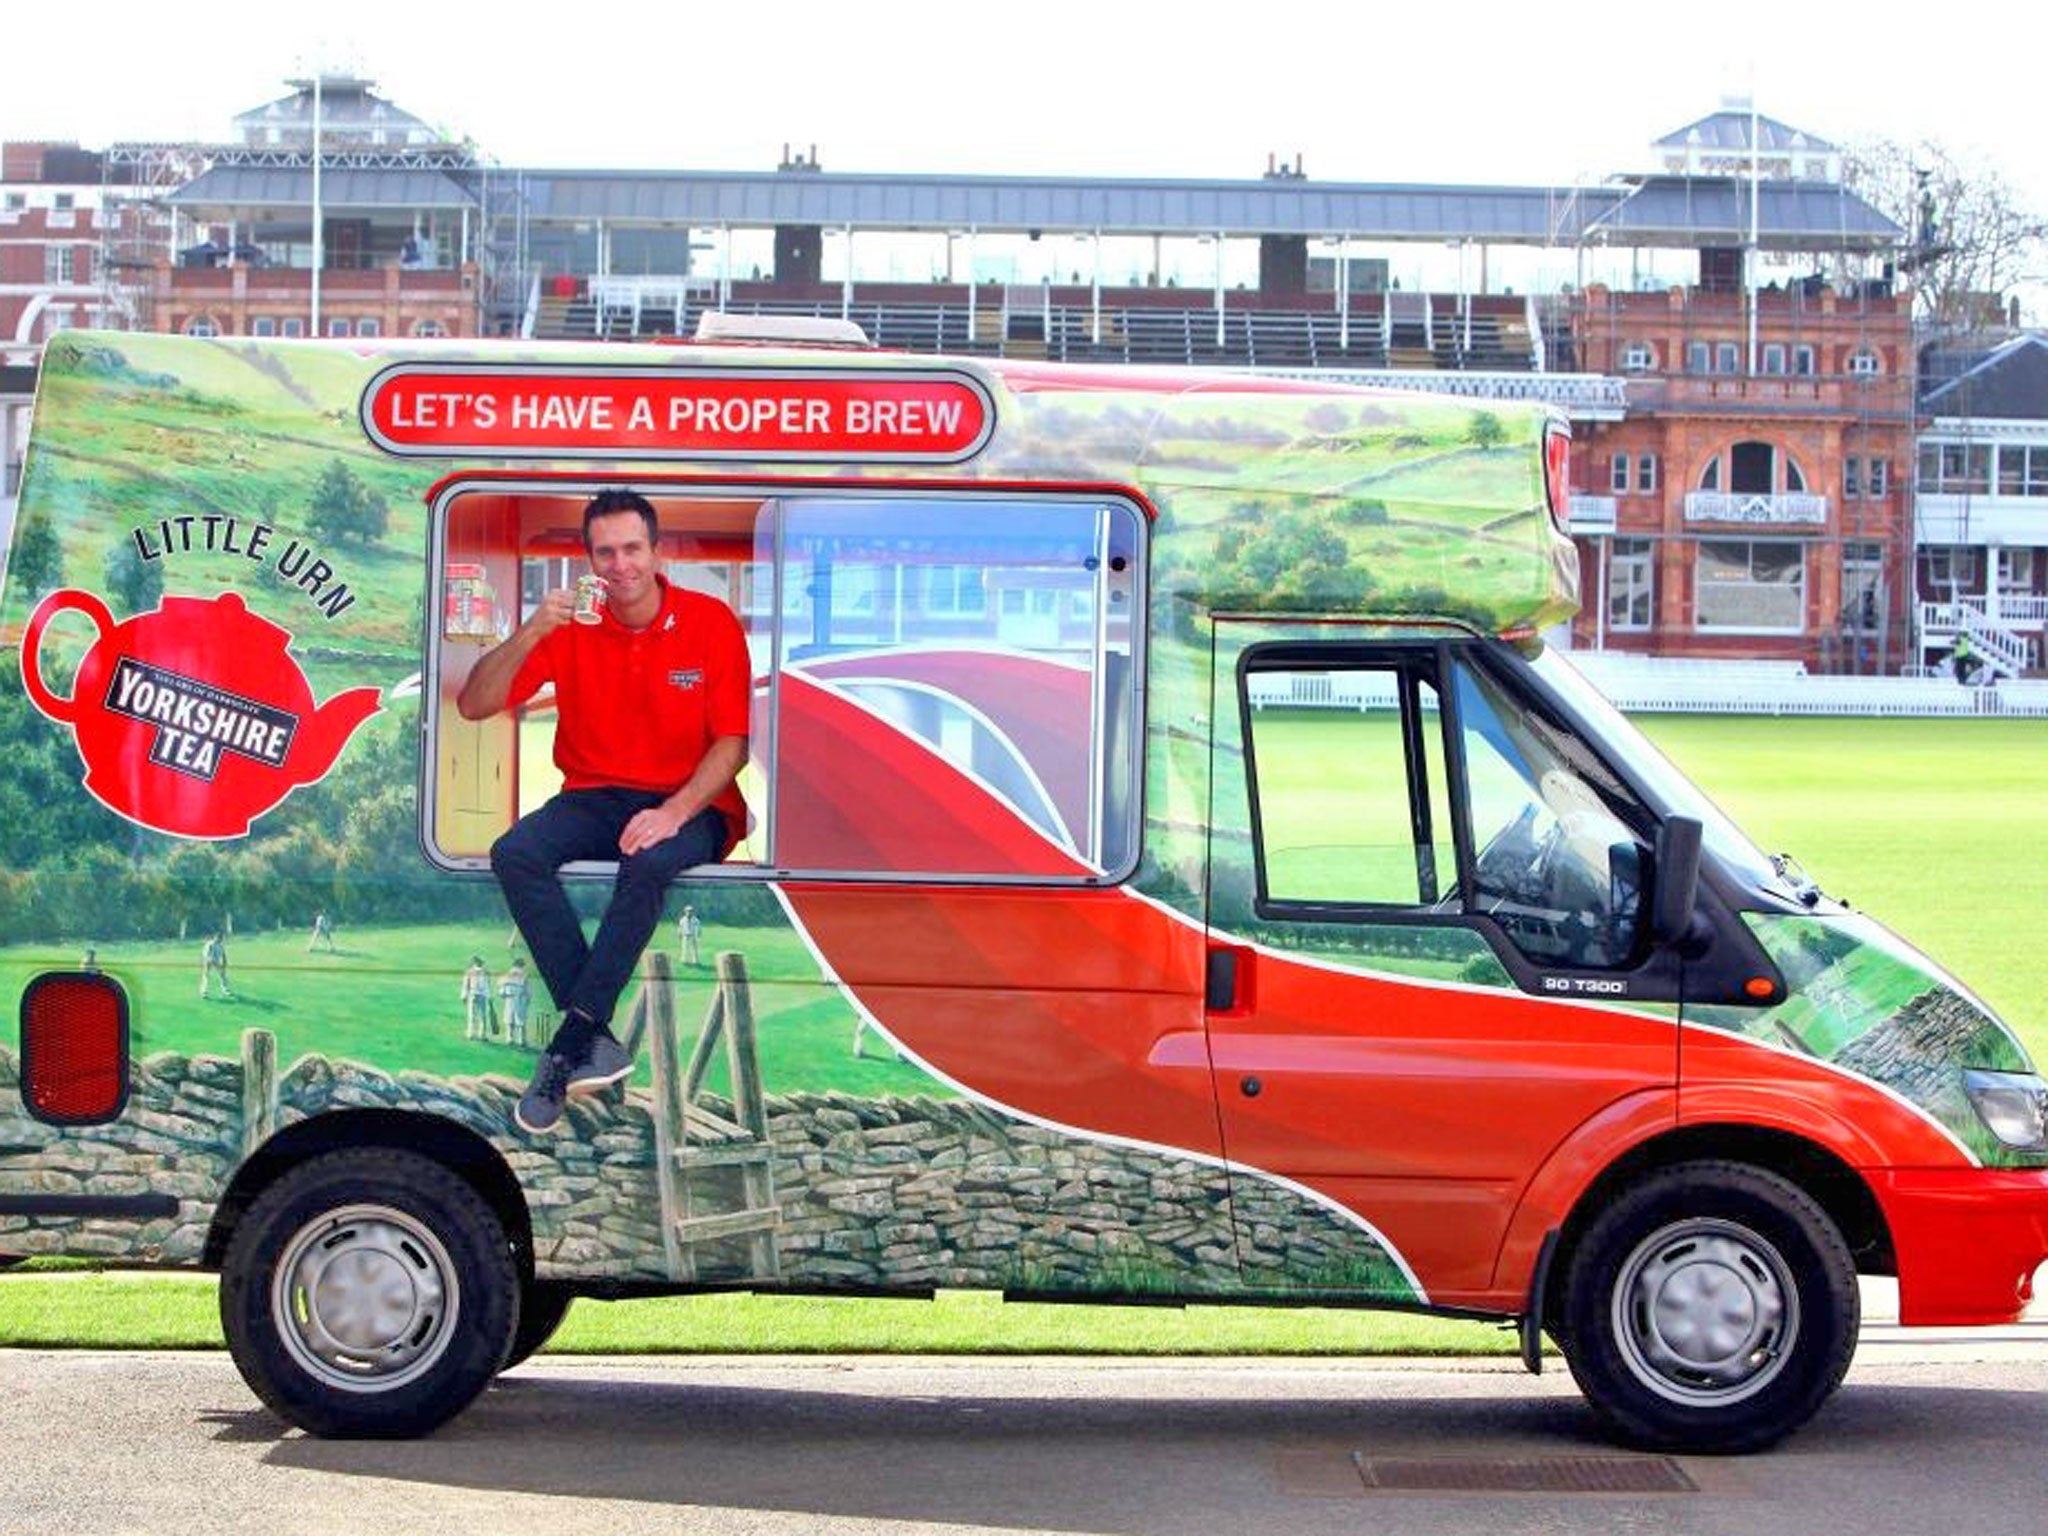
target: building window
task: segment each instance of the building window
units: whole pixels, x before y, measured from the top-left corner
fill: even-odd
[[[273,337],[276,332],[276,322],[274,317],[265,315],[252,317],[250,323],[250,334],[255,337]]]
[[[2003,597],[2032,595],[2035,589],[2034,574],[2035,559],[2033,548],[2001,548],[1996,553],[1996,579],[1998,592]]]
[[[1607,593],[1608,627],[1610,631],[1645,631],[1651,627],[1653,618],[1654,544],[1650,539],[1616,538],[1610,542]]]
[[[1812,376],[1815,372],[1815,350],[1811,345],[1799,344],[1792,348],[1792,373],[1798,376]]]
[[[1850,354],[1848,361],[1848,370],[1851,375],[1874,375],[1880,372],[1880,361],[1877,353],[1868,349],[1860,349]]]
[[[1992,449],[1990,445],[1933,442],[1921,444],[1919,470],[1921,491],[1933,494],[1988,494],[1992,481]]]
[[[2029,446],[2007,445],[1998,449],[1997,474],[1999,494],[2013,496],[2048,496],[2048,446]]]
[[[356,322],[355,333],[358,337],[379,337],[381,333],[381,321],[376,317],[362,317]]]
[[[72,211],[75,207],[75,195],[67,191],[54,194],[52,207],[58,211]]]
[[[446,336],[448,333],[443,323],[433,319],[414,320],[410,328],[410,335],[416,338],[437,338]]]
[[[1706,461],[1699,476],[1698,490],[1712,492],[1720,490],[1721,476],[1721,462],[1718,455]]]
[[[1630,457],[1625,451],[1612,454],[1610,473],[1610,489],[1617,494],[1626,494],[1630,488]]]
[[[1709,372],[1711,367],[1709,345],[1704,342],[1690,342],[1687,348],[1687,371],[1696,374],[1704,374]]]
[[[183,328],[184,335],[196,337],[218,337],[221,332],[217,321],[210,314],[201,314],[189,318]]]
[[[1782,375],[1786,373],[1786,347],[1782,344],[1775,343],[1765,345],[1762,350],[1762,372],[1768,375]]]
[[[27,204],[26,195],[20,192],[7,192],[4,197],[4,211],[11,212],[25,211]]]
[[[1947,595],[1979,589],[1978,549],[1974,546],[1942,545],[1927,545],[1920,550],[1921,580],[1925,590]]]
[[[1658,464],[1657,455],[1647,453],[1639,455],[1637,462],[1636,490],[1644,494],[1654,493],[1657,489],[1658,476],[1657,472]]]
[[[982,568],[973,566],[938,564],[925,567],[923,612],[934,617],[967,617],[983,614],[987,607]]]
[[[1867,477],[1866,494],[1873,498],[1882,498],[1888,494],[1889,470],[1888,460],[1873,457],[1867,461]]]
[[[303,317],[295,316],[287,316],[281,322],[281,335],[286,338],[302,338],[305,334],[305,321]]]
[[[1695,570],[1696,626],[1699,630],[1763,634],[1800,634],[1805,629],[1805,547],[1802,543],[1779,541],[1701,540]]]
[[[1771,444],[1753,440],[1734,443],[1730,453],[1731,470],[1729,488],[1736,495],[1770,495],[1778,490],[1775,469],[1777,453]]]
[[[1734,342],[1720,342],[1716,348],[1716,372],[1732,375],[1740,371],[1740,350]]]
[[[1628,344],[1624,349],[1622,359],[1622,366],[1625,371],[1633,372],[1650,371],[1656,366],[1653,350],[1648,344],[1637,342]]]
[[[351,335],[351,323],[347,317],[330,317],[326,324],[326,335],[331,338],[342,338]]]
[[[1872,632],[1882,629],[1884,616],[1883,545],[1875,542],[1848,542],[1843,545],[1841,623],[1846,630]]]
[[[1862,494],[1861,481],[1861,459],[1856,456],[1846,456],[1843,463],[1843,494],[1845,498],[1860,498]]]
[[[44,282],[51,285],[69,285],[74,282],[75,264],[75,248],[69,245],[49,245],[44,248]]]

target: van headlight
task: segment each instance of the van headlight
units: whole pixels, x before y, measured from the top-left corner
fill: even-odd
[[[2038,1074],[1975,1070],[1964,1071],[1964,1087],[1981,1120],[2004,1145],[2019,1150],[2038,1150],[2048,1145],[2048,1086]]]

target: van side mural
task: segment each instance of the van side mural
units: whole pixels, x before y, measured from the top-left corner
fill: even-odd
[[[1986,1012],[1977,1001],[1876,922],[1858,913],[1839,911],[1824,917],[1748,917],[1752,928],[1786,976],[1789,994],[1784,1003],[1762,1010],[1709,1007],[1688,1008],[1687,1022],[1735,1033],[1876,1083],[1922,1111],[1980,1162],[1993,1167],[2048,1167],[2048,1150],[2015,1150],[1992,1135],[1971,1102],[1964,1083],[1969,1071],[2024,1073],[2032,1070],[2024,1050],[2006,1026]]]

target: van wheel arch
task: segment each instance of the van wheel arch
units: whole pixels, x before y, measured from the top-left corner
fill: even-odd
[[[1562,1276],[1569,1273],[1573,1254],[1592,1219],[1629,1186],[1665,1168],[1682,1163],[1708,1161],[1749,1165],[1784,1177],[1815,1201],[1843,1235],[1861,1275],[1896,1275],[1896,1258],[1890,1229],[1873,1190],[1853,1167],[1819,1144],[1785,1132],[1741,1124],[1684,1126],[1642,1142],[1614,1161],[1581,1194],[1561,1227],[1542,1305],[1543,1328],[1562,1340],[1564,1317]]]
[[[204,1268],[219,1269],[236,1225],[264,1189],[307,1160],[335,1150],[388,1147],[428,1157],[462,1178],[493,1211],[515,1248],[522,1283],[532,1282],[533,1250],[530,1216],[522,1188],[498,1149],[476,1132],[442,1116],[397,1110],[353,1109],[321,1113],[282,1129],[240,1164],[215,1210],[201,1262]]]

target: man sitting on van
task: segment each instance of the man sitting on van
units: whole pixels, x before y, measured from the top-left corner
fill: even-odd
[[[517,707],[552,682],[557,712],[554,758],[563,775],[563,791],[517,823],[492,847],[491,862],[519,930],[563,1019],[515,1112],[518,1124],[533,1134],[557,1125],[568,1094],[594,1091],[628,1076],[634,1062],[608,1028],[618,998],[659,922],[666,887],[686,867],[721,859],[744,834],[746,812],[735,781],[746,760],[753,673],[744,636],[732,611],[714,598],[673,587],[658,573],[658,514],[644,496],[616,488],[595,496],[583,511],[583,542],[604,601],[580,612],[574,592],[552,590],[508,639],[478,660],[456,702],[462,717],[475,720]],[[615,887],[594,939],[587,943],[557,873],[573,861],[617,861]]]

